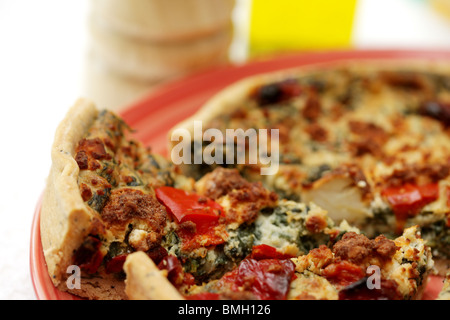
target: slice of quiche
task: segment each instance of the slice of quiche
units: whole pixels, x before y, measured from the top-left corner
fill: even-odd
[[[81,288],[75,289],[74,294],[94,299],[125,299],[123,277],[120,273],[127,253],[136,250],[158,250],[168,222],[166,209],[156,199],[154,188],[160,186],[173,186],[184,184],[189,188],[190,180],[176,175],[170,162],[150,152],[140,144],[127,137],[128,126],[117,116],[107,111],[99,112],[91,102],[80,99],[69,111],[57,130],[52,151],[52,166],[43,199],[40,220],[42,243],[49,273],[55,285],[64,290],[69,290],[65,281],[71,273],[67,271],[69,266],[78,266],[82,272],[82,281]]]
[[[69,112],[57,130],[52,153],[52,166],[42,204],[40,223],[44,253],[49,273],[54,283],[59,288],[88,299],[126,299],[123,266],[128,256],[135,252],[144,253],[159,268],[166,270],[169,280],[180,292],[193,285],[219,278],[233,269],[256,248],[272,248],[287,256],[297,256],[321,245],[331,246],[344,233],[352,229],[345,223],[336,226],[326,212],[313,204],[308,205],[280,199],[276,193],[265,188],[261,182],[250,182],[242,177],[236,169],[217,168],[197,181],[178,172],[171,162],[153,153],[129,136],[130,129],[120,117],[108,111],[98,111],[93,104],[81,99]],[[81,284],[79,288],[69,286],[67,281],[72,275],[73,266],[80,268]]]

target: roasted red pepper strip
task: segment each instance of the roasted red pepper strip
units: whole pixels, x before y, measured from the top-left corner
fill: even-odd
[[[257,260],[268,259],[289,259],[294,257],[293,255],[285,254],[280,252],[274,247],[267,245],[263,244],[252,247],[252,252],[250,258]]]
[[[185,251],[190,251],[202,247],[207,247],[219,245],[225,242],[227,235],[224,225],[221,225],[216,222],[215,224],[212,224],[206,227],[204,226],[201,228],[194,231],[190,231],[189,229],[180,228],[177,233],[182,240],[182,249]]]
[[[180,223],[187,221],[192,221],[199,227],[204,224],[208,224],[218,220],[219,216],[223,210],[219,204],[212,200],[194,193],[189,193],[183,190],[170,187],[162,187],[155,189],[157,199],[161,202],[176,219]]]
[[[389,187],[383,190],[382,194],[391,205],[397,219],[397,232],[401,232],[403,225],[407,218],[417,215],[424,206],[438,199],[439,195],[439,189],[438,184],[434,183],[424,185],[420,186],[412,184],[408,184],[398,187]]]
[[[266,300],[285,300],[290,287],[290,282],[294,279],[295,265],[291,260],[268,259],[260,260],[251,259],[247,258],[242,261],[236,269],[227,273],[219,280],[219,284],[223,284],[223,286],[227,286],[232,290],[237,292],[248,291],[252,293],[257,299]]]
[[[184,272],[182,265],[178,258],[172,255],[166,255],[158,265],[159,270],[167,270],[167,278],[174,286],[178,288],[183,285],[187,285],[188,286],[193,285],[195,281],[193,276],[191,274]]]
[[[359,280],[365,276],[364,270],[359,266],[347,261],[339,261],[341,262],[334,263],[327,266],[323,271],[323,275],[332,283],[342,286],[346,286]]]
[[[118,273],[122,271],[123,270],[123,266],[128,255],[126,252],[125,254],[121,254],[116,256],[110,260],[106,262],[105,267],[106,274],[107,273]]]
[[[100,266],[103,260],[104,256],[100,249],[102,244],[100,240],[92,236],[88,236],[80,247],[75,253],[74,258],[74,263],[89,274],[92,274],[96,272]]]
[[[203,292],[205,293],[200,293],[184,297],[187,299],[190,300],[218,300],[220,299],[220,295],[216,293]]]
[[[421,186],[410,184],[406,184],[400,187],[391,187],[384,189],[382,193],[392,206],[395,212],[404,215],[408,215],[412,216],[417,214],[421,208],[437,199],[439,194],[439,189],[437,184],[434,183]]]
[[[194,193],[189,193],[183,190],[170,187],[160,187],[155,190],[157,199],[165,206],[170,214],[172,214],[180,225],[179,235],[183,240],[183,250],[191,250],[203,246],[213,246],[223,243],[226,235],[225,228],[219,222],[219,218],[223,211],[222,207],[219,204],[212,200]],[[191,222],[195,224],[194,230],[184,223]]]

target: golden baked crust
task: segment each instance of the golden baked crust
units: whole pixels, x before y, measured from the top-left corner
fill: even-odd
[[[56,133],[51,153],[52,159],[52,164],[44,193],[40,217],[41,239],[49,274],[55,286],[63,286],[68,266],[72,264],[72,254],[81,244],[89,232],[92,215],[82,200],[77,183],[79,168],[74,158],[76,145],[84,136],[98,114],[97,110],[92,103],[80,98],[69,111],[58,127]]]
[[[124,269],[127,275],[126,286],[126,292],[129,299],[134,300],[178,300],[183,299],[179,292],[176,289],[168,280],[161,270],[160,271],[151,259],[147,255],[142,252],[136,252],[128,256],[124,266]]]

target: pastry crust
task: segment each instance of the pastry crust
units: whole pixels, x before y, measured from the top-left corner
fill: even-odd
[[[83,201],[81,197],[77,181],[79,172],[79,168],[74,158],[76,144],[81,140],[99,112],[92,103],[80,98],[68,112],[66,116],[57,128],[51,153],[52,164],[43,198],[40,219],[41,239],[49,274],[55,286],[65,286],[64,281],[67,268],[71,263],[73,253],[80,245],[89,231],[92,214]]]
[[[125,292],[125,284],[123,278],[117,277],[113,274],[108,275],[103,272],[101,276],[94,276],[82,275],[80,282],[80,289],[67,289],[66,285],[60,287],[61,290],[65,290],[70,293],[75,295],[81,297],[91,300],[129,300]]]
[[[124,269],[127,275],[126,286],[125,290],[129,299],[134,300],[182,300],[183,298],[172,284],[168,280],[149,257],[144,252],[135,252],[128,256],[124,265]]]
[[[81,98],[69,110],[55,132],[55,138],[51,153],[52,159],[52,164],[44,193],[40,216],[41,239],[45,258],[49,274],[55,286],[61,290],[69,292],[83,298],[106,300],[119,300],[126,299],[124,279],[120,275],[103,273],[96,275],[91,275],[80,272],[80,288],[70,289],[65,280],[73,273],[68,271],[68,267],[73,264],[73,254],[81,245],[93,227],[92,221],[94,217],[94,211],[86,205],[81,196],[78,184],[79,167],[74,158],[76,145],[87,133],[89,129],[98,116],[99,112],[95,105],[87,99]]]

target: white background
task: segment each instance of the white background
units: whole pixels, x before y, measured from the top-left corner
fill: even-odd
[[[0,201],[0,299],[35,299],[29,271],[29,251],[31,224],[35,205],[44,187],[50,164],[50,149],[56,127],[70,105],[82,94],[83,66],[87,43],[85,25],[88,8],[88,0],[0,0]],[[428,7],[425,1],[415,0],[360,0],[356,16],[354,40],[356,48],[387,48],[450,49],[450,23]],[[239,52],[243,47],[233,48]]]

